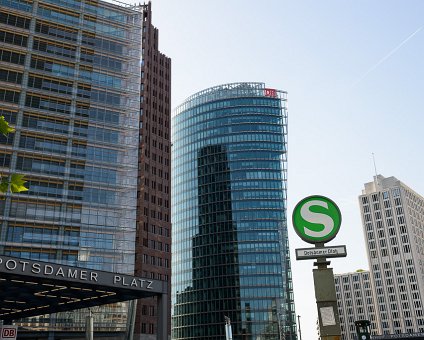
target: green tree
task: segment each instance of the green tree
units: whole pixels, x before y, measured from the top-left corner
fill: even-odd
[[[23,175],[17,174],[12,174],[9,176],[4,176],[0,175],[0,192],[6,193],[9,190],[14,193],[16,193],[29,190],[24,185],[26,182]],[[14,128],[10,127],[8,123],[5,119],[4,116],[0,116],[0,133],[7,137],[10,132],[15,132]]]

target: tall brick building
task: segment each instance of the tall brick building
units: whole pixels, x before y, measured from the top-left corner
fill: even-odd
[[[170,291],[171,267],[171,233],[170,210],[170,158],[171,144],[170,140],[171,96],[171,60],[159,51],[158,46],[159,33],[157,28],[152,25],[152,18],[151,3],[143,5],[142,50],[141,73],[141,91],[139,159],[139,171],[136,248],[136,266],[135,275],[168,281]],[[157,302],[154,298],[138,300],[135,330],[136,339],[156,339]],[[170,323],[168,327],[170,335]]]

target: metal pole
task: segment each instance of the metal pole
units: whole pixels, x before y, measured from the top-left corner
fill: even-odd
[[[301,330],[300,319],[300,315],[297,316],[298,320],[299,332],[299,340],[302,340]]]
[[[130,300],[128,306],[128,311],[127,320],[126,333],[125,340],[133,340],[134,336],[135,324],[136,316],[136,312],[137,300]]]
[[[88,340],[94,340],[93,331],[94,326],[93,317],[91,309],[89,309],[89,314],[86,318],[86,334],[85,339]]]

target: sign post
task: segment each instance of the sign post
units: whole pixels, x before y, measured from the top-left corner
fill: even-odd
[[[325,247],[324,244],[332,240],[337,234],[340,228],[342,218],[340,210],[334,202],[328,198],[323,196],[314,195],[304,198],[298,203],[294,209],[292,218],[294,228],[299,237],[304,241],[315,245],[315,248],[306,248],[296,249],[296,260],[316,259],[314,266],[318,267],[313,272],[315,294],[317,306],[321,340],[341,340],[341,330],[338,312],[333,270],[327,267],[330,263],[326,258],[339,257],[345,257],[347,254],[345,245],[337,246]]]

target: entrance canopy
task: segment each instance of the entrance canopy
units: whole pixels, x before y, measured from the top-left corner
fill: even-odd
[[[160,296],[167,293],[167,282],[147,279],[133,276],[70,266],[5,256],[0,256],[0,320],[10,321],[22,318],[33,316],[60,312],[112,303],[154,296]]]

